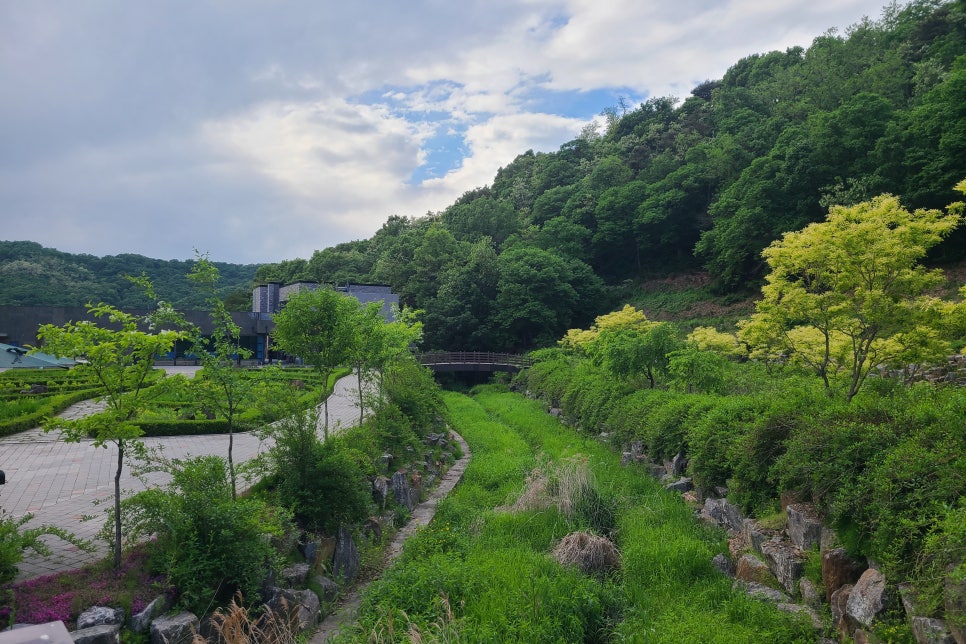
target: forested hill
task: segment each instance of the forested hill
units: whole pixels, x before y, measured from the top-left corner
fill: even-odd
[[[192,261],[158,260],[133,254],[99,257],[83,254],[70,254],[27,241],[0,241],[0,305],[27,305],[82,306],[88,303],[106,302],[122,308],[152,306],[141,289],[124,277],[146,274],[152,281],[158,296],[180,308],[204,308],[205,294],[186,278],[193,265]],[[251,287],[257,266],[216,263],[221,277],[222,296],[237,302],[233,309],[248,310],[251,304]]]
[[[952,187],[966,176],[966,2],[920,1],[886,10],[881,20],[858,23],[842,34],[829,32],[814,39],[811,46],[748,56],[732,65],[722,79],[700,83],[686,99],[654,98],[630,111],[609,110],[604,131],[588,129],[553,153],[523,153],[498,172],[491,185],[467,193],[443,211],[414,219],[392,216],[373,237],[314,252],[313,257],[260,267],[259,279],[382,282],[391,284],[405,303],[425,310],[427,346],[453,349],[515,349],[547,344],[612,306],[618,285],[622,299],[643,276],[700,270],[709,272],[719,293],[750,292],[762,278],[761,250],[781,234],[823,219],[831,204],[851,205],[885,192],[898,195],[907,208],[942,208],[958,198]],[[930,261],[952,261],[966,254],[963,226],[942,245]]]

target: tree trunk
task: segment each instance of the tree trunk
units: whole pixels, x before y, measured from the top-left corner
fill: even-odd
[[[115,539],[113,551],[114,561],[114,568],[119,570],[121,563],[121,497],[120,480],[123,466],[124,444],[123,439],[118,439],[118,454],[117,465],[114,480],[114,490],[115,494],[114,503],[114,525]]]

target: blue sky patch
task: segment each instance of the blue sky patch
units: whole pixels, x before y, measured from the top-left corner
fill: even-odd
[[[412,173],[408,183],[417,185],[428,179],[444,177],[446,173],[459,167],[465,157],[469,156],[469,150],[465,142],[465,127],[459,128],[452,128],[442,125],[435,135],[427,140],[424,145],[426,156],[425,162]]]

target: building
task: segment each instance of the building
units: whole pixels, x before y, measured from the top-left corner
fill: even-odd
[[[270,282],[253,287],[252,300],[252,318],[258,322],[254,325],[258,330],[253,349],[254,357],[259,363],[279,357],[272,354],[270,348],[270,336],[274,325],[271,320],[273,314],[279,312],[289,299],[302,292],[315,290],[321,287],[318,282],[300,281],[283,286],[280,282]],[[333,287],[337,290],[355,298],[363,305],[375,302],[382,302],[382,313],[387,322],[395,320],[393,309],[398,307],[399,295],[391,292],[391,287],[386,285],[346,284]]]
[[[68,322],[88,320],[105,325],[105,320],[95,318],[83,307],[25,306],[0,306],[0,359],[0,368],[14,366],[13,361],[19,356],[24,359],[23,347],[42,347],[36,334],[42,324],[64,325]],[[270,337],[274,327],[272,315],[280,310],[287,300],[302,290],[319,288],[318,283],[300,282],[284,286],[276,282],[254,287],[251,312],[232,312],[232,320],[240,329],[240,346],[252,352],[252,361],[260,364],[279,357],[270,352]],[[398,295],[392,293],[389,286],[347,284],[336,289],[356,298],[362,305],[379,300],[383,303],[382,313],[387,321],[393,321],[393,307],[398,305]],[[179,311],[188,322],[197,326],[204,335],[210,335],[213,330],[210,312],[199,310]],[[188,343],[180,341],[171,353],[159,358],[170,361],[193,360]],[[125,312],[144,318],[154,311],[147,309],[126,309]]]

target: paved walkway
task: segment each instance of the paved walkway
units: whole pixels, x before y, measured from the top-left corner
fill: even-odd
[[[94,537],[104,524],[107,511],[112,504],[117,455],[116,447],[95,448],[92,442],[65,443],[55,434],[46,434],[39,428],[0,439],[0,468],[6,473],[6,484],[0,487],[0,507],[17,518],[31,512],[35,516],[26,526],[52,525],[94,542],[97,550],[90,554],[50,536],[44,538],[53,551],[51,557],[40,557],[29,551],[20,566],[18,581],[73,569],[108,556],[108,544]],[[227,435],[151,438],[142,440],[148,447],[161,447],[168,458],[183,458],[214,454],[227,455]],[[328,403],[330,432],[357,424],[359,417],[357,380],[353,375],[338,381]],[[235,434],[233,456],[236,463],[241,463],[268,449],[270,445],[249,434]],[[144,484],[132,475],[130,465],[125,463],[121,481],[122,494],[128,495],[145,488]],[[98,404],[87,400],[64,411],[61,417],[78,418],[97,411]],[[149,486],[163,485],[169,478],[164,472],[148,475]],[[166,372],[193,374],[198,367],[165,367]]]

